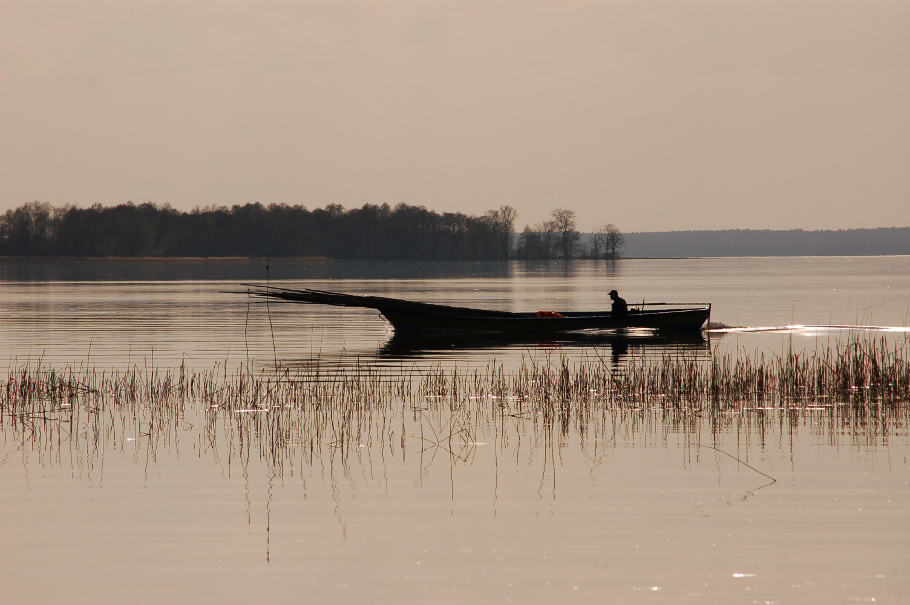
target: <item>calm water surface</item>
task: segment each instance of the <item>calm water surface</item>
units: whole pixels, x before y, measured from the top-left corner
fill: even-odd
[[[225,414],[188,401],[175,410],[138,405],[88,410],[70,424],[53,415],[27,419],[4,416],[0,425],[0,584],[4,602],[346,602],[910,603],[910,421],[907,404],[851,409],[833,405],[790,411],[755,409],[715,416],[671,413],[659,406],[610,410],[554,434],[537,418],[491,415],[495,402],[479,402],[458,432],[444,404],[406,405],[361,417],[355,443],[341,447],[329,423],[318,441],[302,429],[281,438],[263,432],[262,413]],[[600,263],[385,264],[272,261],[268,278],[273,285],[329,289],[510,310],[602,309],[612,287],[631,301],[713,302],[713,320],[730,327],[685,340],[608,334],[534,342],[396,339],[375,311],[250,302],[241,283],[266,281],[265,264],[251,261],[85,262],[0,262],[0,350],[11,369],[25,365],[90,370],[229,371],[248,362],[257,368],[376,367],[386,376],[484,368],[493,360],[512,370],[531,360],[598,361],[614,366],[671,355],[707,359],[727,351],[743,355],[817,349],[846,338],[882,338],[905,343],[910,309],[910,257],[625,260],[610,266]]]
[[[779,352],[785,347],[806,348],[850,333],[849,325],[868,333],[873,326],[905,333],[910,315],[910,256],[650,260],[624,260],[613,265],[592,262],[490,263],[352,263],[271,261],[268,277],[273,285],[292,288],[308,287],[514,311],[603,309],[608,306],[607,292],[614,287],[631,302],[713,302],[712,320],[738,329],[706,332],[702,339],[658,342],[648,333],[621,339],[609,334],[531,342],[395,339],[389,325],[373,310],[250,301],[241,283],[266,283],[266,263],[257,261],[76,261],[0,263],[0,313],[6,328],[0,336],[0,352],[15,364],[40,359],[55,365],[90,365],[105,368],[139,366],[211,368],[215,363],[273,365],[350,363],[359,359],[387,366],[485,363],[494,358],[515,366],[523,356],[658,355],[678,350],[707,351],[716,346]]]

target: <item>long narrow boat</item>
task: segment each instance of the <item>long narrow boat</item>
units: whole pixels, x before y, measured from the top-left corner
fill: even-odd
[[[658,330],[699,330],[710,318],[711,305],[670,309],[671,303],[652,303],[631,309],[626,315],[614,315],[607,311],[546,313],[524,312],[516,313],[418,302],[375,296],[363,296],[308,289],[298,290],[270,287],[254,286],[250,293],[256,296],[293,302],[376,309],[399,332],[480,332],[518,334],[540,334],[587,330],[609,330],[642,328]],[[648,309],[644,306],[659,306],[668,308]]]

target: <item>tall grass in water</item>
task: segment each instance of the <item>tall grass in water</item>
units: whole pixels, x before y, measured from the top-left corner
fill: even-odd
[[[134,369],[119,371],[57,369],[28,364],[12,368],[0,384],[0,427],[7,442],[11,435],[22,444],[57,457],[66,448],[88,458],[97,455],[101,443],[120,443],[132,439],[146,441],[152,450],[176,443],[189,415],[195,418],[204,410],[204,447],[215,449],[219,438],[240,445],[242,457],[256,452],[273,467],[281,468],[291,455],[311,461],[328,451],[344,465],[363,448],[378,443],[384,450],[405,449],[406,438],[416,439],[418,448],[441,448],[460,458],[468,455],[479,434],[502,434],[506,424],[523,423],[549,443],[556,436],[605,432],[609,415],[660,412],[685,431],[706,420],[715,429],[735,414],[780,412],[792,415],[825,409],[838,418],[856,418],[856,425],[871,425],[882,411],[903,424],[910,408],[910,363],[907,340],[893,345],[884,340],[850,340],[813,352],[790,352],[775,356],[718,354],[706,359],[682,355],[631,361],[619,366],[597,357],[579,362],[528,359],[513,372],[494,362],[473,372],[438,368],[423,373],[394,372],[359,364],[327,371],[317,365],[294,370],[253,372],[245,366],[231,371],[219,365],[208,371]],[[420,433],[404,429],[406,418]]]
[[[531,411],[541,411],[556,406],[564,415],[574,406],[591,403],[601,406],[650,406],[683,408],[692,410],[746,408],[759,404],[785,408],[795,408],[836,402],[847,405],[906,403],[910,398],[910,359],[907,341],[891,346],[883,339],[872,341],[851,340],[814,352],[791,351],[782,355],[736,356],[729,352],[713,355],[707,360],[692,357],[666,355],[660,359],[632,359],[618,369],[602,359],[571,363],[566,360],[538,362],[527,360],[515,373],[505,374],[499,367],[482,375],[439,372],[424,378],[420,386],[420,394],[453,397],[482,394],[517,399]]]

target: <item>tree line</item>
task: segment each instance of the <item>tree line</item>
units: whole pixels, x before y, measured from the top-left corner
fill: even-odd
[[[552,220],[527,228],[516,237],[513,230],[518,211],[507,205],[475,217],[461,213],[437,213],[422,206],[365,204],[362,208],[348,209],[336,204],[312,210],[300,205],[254,204],[197,208],[189,212],[175,210],[168,204],[160,206],[150,202],[137,205],[130,202],[110,207],[96,204],[84,209],[76,206],[55,207],[47,203],[31,202],[0,215],[0,256],[129,257],[315,257],[358,260],[492,260],[514,258],[538,259],[583,256],[618,258],[623,236],[611,224],[595,232],[592,247],[580,246],[574,212],[558,209],[551,213]]]

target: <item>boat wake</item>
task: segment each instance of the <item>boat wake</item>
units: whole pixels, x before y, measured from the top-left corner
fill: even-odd
[[[719,334],[744,333],[775,333],[813,335],[823,333],[828,334],[835,333],[856,332],[879,333],[897,333],[910,334],[910,327],[887,326],[851,325],[808,325],[798,324],[782,326],[748,326],[744,327],[726,326],[721,324],[720,326],[710,325],[706,331]]]

